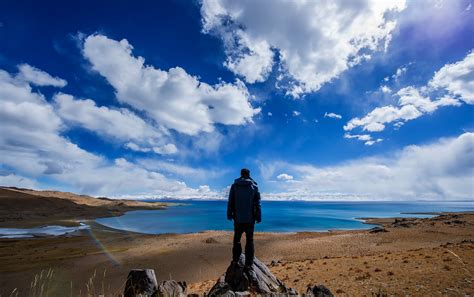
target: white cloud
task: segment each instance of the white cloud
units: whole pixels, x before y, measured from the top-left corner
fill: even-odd
[[[0,152],[2,156],[1,163],[28,175],[52,174],[64,171],[80,160],[86,162],[99,161],[97,157],[81,149],[59,134],[65,126],[53,109],[39,93],[32,92],[31,87],[21,79],[14,78],[4,71],[0,70]]]
[[[283,174],[279,174],[277,177],[278,180],[289,181],[289,180],[293,180],[293,176],[290,175],[285,173],[281,173]]]
[[[462,101],[468,104],[474,104],[474,54],[472,51],[462,60],[452,64],[447,64],[437,71],[427,85],[419,88],[411,86],[400,89],[396,94],[399,98],[397,106],[389,105],[375,108],[365,116],[361,118],[356,117],[350,120],[344,127],[344,131],[350,131],[358,127],[362,128],[363,131],[376,132],[384,131],[386,124],[393,123],[398,129],[404,122],[415,119],[425,114],[432,113],[442,106],[460,106]],[[435,100],[431,100],[430,96],[437,96]]]
[[[396,80],[398,80],[401,76],[407,72],[407,67],[405,66],[398,68],[395,73],[395,74],[392,75],[392,78]]]
[[[280,162],[266,164],[266,167],[275,170],[284,170],[292,173],[295,177],[291,183],[274,183],[274,193],[263,193],[268,199],[302,199],[311,200],[330,199],[397,200],[405,200],[409,199],[424,200],[441,200],[474,199],[474,185],[472,181],[474,164],[474,156],[472,148],[474,144],[474,133],[465,133],[457,137],[439,140],[433,143],[419,146],[414,145],[408,146],[392,155],[380,156],[358,159],[331,166],[320,167],[311,165],[291,164]]]
[[[292,113],[294,117],[295,116],[296,117],[301,115],[301,112],[297,111],[293,111]]]
[[[177,147],[173,144],[168,144],[158,147],[154,147],[153,150],[155,153],[160,154],[166,155],[173,154],[177,153],[178,151]]]
[[[268,112],[267,115],[270,117],[273,115],[272,112]]]
[[[326,117],[336,119],[342,119],[342,116],[338,114],[330,112],[331,113],[327,113],[327,111],[324,115],[325,119]]]
[[[388,86],[384,85],[380,87],[381,91],[386,94],[391,93],[392,91]]]
[[[27,64],[22,64],[18,66],[19,72],[17,78],[22,80],[33,84],[39,86],[46,86],[63,87],[67,85],[67,81],[58,77],[54,77],[47,73],[39,69],[34,67]]]
[[[0,174],[0,186],[5,186],[23,188],[30,188],[28,189],[34,188],[38,189],[38,183],[35,181],[31,179],[11,173],[3,175]]]
[[[344,136],[344,138],[351,139],[356,139],[362,141],[364,141],[364,144],[367,146],[371,146],[376,143],[382,142],[384,140],[380,138],[376,139],[372,139],[372,136],[368,134],[353,134],[345,133]]]
[[[240,75],[245,78],[245,81],[249,83],[261,82],[265,80],[271,71],[273,66],[273,60],[274,54],[269,44],[264,40],[252,41],[248,40],[248,36],[245,35],[244,31],[239,31],[235,33],[238,35],[236,48],[231,50],[236,54],[230,56],[224,64],[231,71]],[[245,50],[246,55],[241,55],[239,54]],[[232,48],[229,44],[226,48]]]
[[[168,154],[177,152],[175,144],[164,144],[166,132],[161,129],[154,127],[127,109],[123,108],[117,108],[115,109],[104,106],[99,107],[92,99],[79,100],[70,95],[59,93],[53,97],[56,104],[58,115],[63,119],[73,125],[77,125],[94,132],[99,135],[111,138],[122,142],[126,142],[125,147],[135,151],[148,152],[152,150],[161,154]]]
[[[354,118],[349,121],[344,127],[344,131],[350,131],[358,127],[362,127],[363,131],[375,132],[379,132],[385,130],[385,124],[401,120],[406,121],[414,119],[421,116],[421,112],[413,106],[409,105],[399,108],[390,105],[376,108],[364,117],[362,118]]]
[[[278,68],[280,80],[285,76],[288,80],[288,93],[297,98],[305,93],[316,91],[324,84],[339,76],[342,72],[366,59],[370,59],[370,53],[387,47],[396,22],[388,17],[389,12],[399,12],[405,8],[405,1],[376,1],[368,0],[355,2],[341,1],[272,1],[271,6],[266,2],[255,1],[203,0],[201,11],[204,32],[218,35],[224,42],[228,58],[225,64],[231,71],[243,77],[249,83],[266,80],[275,62],[274,52],[278,53],[281,64]]]
[[[146,113],[150,117],[159,125],[189,135],[196,135],[200,132],[212,132],[215,124],[234,125],[241,125],[251,122],[254,115],[260,112],[260,108],[253,108],[250,102],[248,90],[242,82],[238,81],[233,84],[223,82],[213,86],[203,82],[199,81],[197,77],[189,75],[184,69],[177,67],[164,71],[145,64],[144,58],[132,56],[132,47],[125,38],[119,42],[102,35],[92,35],[84,39],[83,55],[92,63],[92,68],[100,73],[115,89],[118,100]]]
[[[378,139],[366,141],[364,144],[367,146],[371,146],[376,143],[383,141],[383,139],[379,138]]]
[[[30,187],[36,186],[38,178],[45,178],[57,184],[59,188],[92,195],[106,195],[112,197],[168,197],[185,198],[219,197],[221,193],[188,187],[184,182],[166,177],[157,170],[150,170],[121,158],[116,159],[111,161],[102,156],[89,152],[81,148],[61,134],[67,127],[52,107],[41,94],[32,91],[30,85],[20,78],[13,77],[7,72],[0,70],[0,156],[1,154],[0,166],[16,173],[2,173],[0,177],[0,184],[7,186],[11,185]],[[171,146],[165,147],[161,150],[169,153],[175,149]],[[94,104],[89,102],[88,108],[97,108]],[[106,109],[105,113],[110,116],[111,109]],[[121,112],[118,117],[124,116]]]
[[[443,88],[452,94],[459,97],[459,99],[468,104],[474,104],[474,52],[471,52],[461,61],[451,64],[446,65],[436,72],[433,78],[429,83],[430,86],[436,88]]]

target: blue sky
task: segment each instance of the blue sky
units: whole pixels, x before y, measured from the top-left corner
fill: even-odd
[[[205,1],[117,1],[83,1],[79,4],[42,1],[1,1],[0,8],[0,185],[53,189],[114,197],[225,198],[227,188],[242,167],[248,167],[260,186],[264,199],[353,200],[474,199],[474,181],[474,14],[471,1],[333,1],[271,1]]]

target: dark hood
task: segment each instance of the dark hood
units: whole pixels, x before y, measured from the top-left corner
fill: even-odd
[[[258,184],[251,178],[245,178],[241,177],[234,180],[234,184],[241,186],[245,186],[252,185],[252,184],[256,186]]]

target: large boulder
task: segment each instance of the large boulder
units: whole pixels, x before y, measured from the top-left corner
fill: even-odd
[[[134,297],[139,295],[146,296],[151,296],[156,291],[158,287],[156,278],[155,273],[153,269],[134,269],[129,272],[125,286],[124,293],[124,297]]]
[[[249,269],[244,267],[245,257],[242,253],[237,263],[232,261],[224,275],[220,277],[216,284],[211,289],[208,294],[210,296],[233,296],[250,293],[253,294],[262,294],[269,295],[277,293],[289,295],[297,295],[296,291],[287,287],[278,279],[274,276],[265,264],[256,258],[254,258],[254,263]]]
[[[160,297],[164,296],[169,297],[182,297],[186,296],[187,286],[186,282],[179,282],[171,280],[162,281],[158,286],[155,274],[154,269],[134,269],[129,272],[124,291],[124,297],[138,297],[136,296],[145,297]]]

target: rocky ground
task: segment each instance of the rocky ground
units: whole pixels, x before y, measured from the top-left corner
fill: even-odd
[[[370,296],[374,293],[402,296],[408,295],[415,296],[455,296],[474,295],[474,213],[446,214],[430,219],[397,219],[369,220],[373,223],[380,223],[383,229],[372,231],[352,231],[289,233],[255,233],[256,257],[268,266],[271,272],[288,286],[305,293],[307,285],[323,284],[337,295]],[[19,296],[30,296],[35,277],[52,296],[75,296],[104,293],[108,296],[116,296],[123,291],[127,274],[133,268],[151,268],[155,270],[157,281],[169,280],[186,281],[188,285],[188,293],[202,294],[209,291],[230,264],[232,233],[211,231],[201,233],[177,235],[146,235],[115,230],[91,223],[91,229],[82,231],[72,236],[24,239],[0,239],[0,296],[9,296],[15,289]],[[52,221],[58,220],[58,216],[49,216]],[[47,217],[41,222],[49,222]]]

